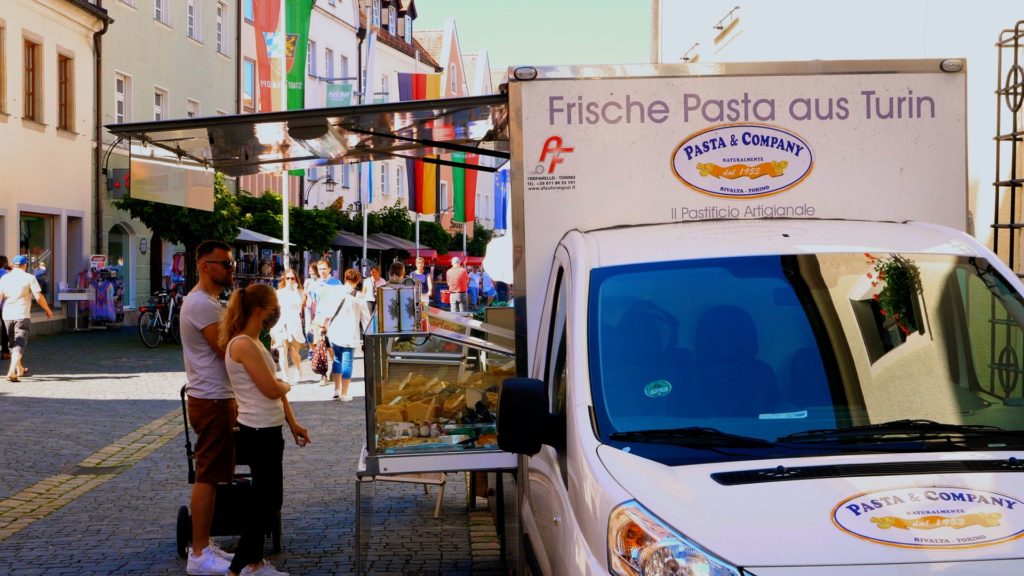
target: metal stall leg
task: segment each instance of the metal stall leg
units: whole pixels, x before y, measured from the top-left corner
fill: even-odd
[[[357,576],[361,576],[364,573],[362,569],[362,548],[361,543],[362,539],[361,498],[361,488],[362,480],[357,476],[355,482],[355,549],[355,572]]]

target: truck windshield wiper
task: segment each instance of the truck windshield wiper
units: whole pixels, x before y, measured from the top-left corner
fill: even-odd
[[[876,424],[839,428],[803,431],[778,438],[778,442],[783,443],[820,442],[825,443],[866,440],[885,441],[932,440],[938,438],[985,438],[992,439],[1003,438],[1024,439],[1024,431],[1006,430],[995,426],[983,425],[948,424],[922,419],[905,419]]]
[[[702,427],[685,427],[681,428],[629,431],[612,433],[608,437],[613,440],[647,443],[659,443],[686,446],[735,447],[775,447],[774,442],[758,438],[732,434],[714,428]]]

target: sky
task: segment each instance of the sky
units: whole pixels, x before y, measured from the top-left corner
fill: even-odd
[[[975,219],[975,234],[984,240],[992,220],[991,182],[995,180],[995,151],[996,101],[993,93],[999,76],[995,43],[1001,31],[1024,19],[1024,0],[859,0],[854,3],[835,0],[658,0],[661,14],[661,62],[674,63],[696,43],[701,62],[933,58],[966,57],[968,74],[968,178]],[[651,52],[651,0],[417,0],[416,29],[441,29],[446,17],[454,18],[464,54],[487,48],[493,68],[525,64],[617,64],[650,62]],[[735,7],[740,21],[731,35],[716,40],[715,24]]]
[[[487,48],[492,67],[503,68],[511,65],[582,64],[645,62],[649,60],[650,47],[650,3],[645,0],[491,0],[416,0],[418,16],[413,26],[418,30],[442,29],[446,17],[454,18],[464,54]]]

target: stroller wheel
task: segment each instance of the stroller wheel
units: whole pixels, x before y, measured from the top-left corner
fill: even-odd
[[[179,557],[183,559],[187,556],[187,548],[191,542],[192,534],[191,517],[187,506],[182,506],[178,509],[176,527],[176,547]]]

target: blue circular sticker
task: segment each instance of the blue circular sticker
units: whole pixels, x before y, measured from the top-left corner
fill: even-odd
[[[654,398],[660,398],[666,396],[670,393],[672,388],[671,383],[665,380],[657,380],[647,384],[644,389],[644,393],[649,397]]]

